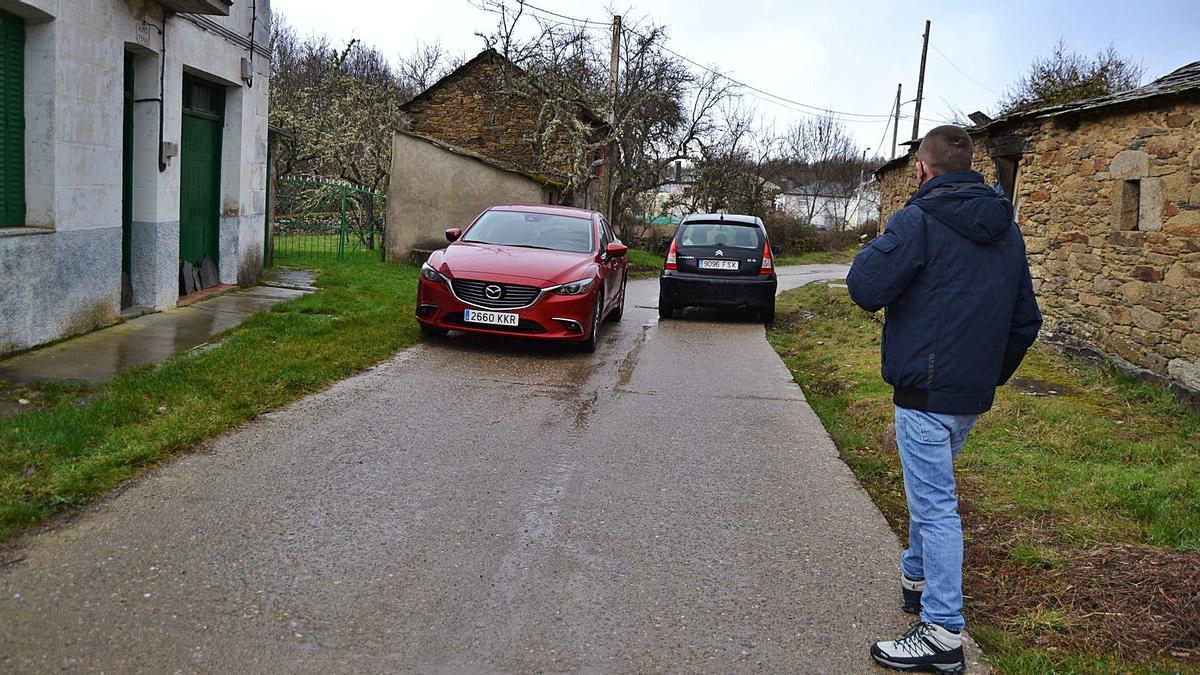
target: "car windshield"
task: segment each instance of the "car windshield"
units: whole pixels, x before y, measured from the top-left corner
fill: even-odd
[[[709,223],[700,222],[686,224],[680,229],[678,245],[685,247],[727,247],[753,250],[762,247],[759,230],[755,225],[730,223]]]
[[[588,253],[594,251],[592,219],[586,218],[529,212],[496,210],[486,212],[468,231],[462,239],[464,242],[545,249],[571,252]]]

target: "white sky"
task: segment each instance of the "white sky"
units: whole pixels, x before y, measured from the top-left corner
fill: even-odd
[[[714,65],[730,76],[771,93],[819,107],[875,115],[889,113],[898,83],[904,83],[903,101],[915,98],[924,19],[932,20],[921,131],[940,124],[953,104],[965,113],[993,109],[999,94],[1038,56],[1048,54],[1060,36],[1072,50],[1092,54],[1112,44],[1121,53],[1144,64],[1147,81],[1200,58],[1200,3],[1195,0],[1119,0],[924,2],[891,2],[884,0],[821,2],[762,0],[624,0],[610,6],[605,0],[531,0],[536,6],[565,15],[607,22],[610,8],[630,18],[645,17],[669,26],[669,47],[698,62]],[[409,53],[421,42],[439,42],[452,53],[472,56],[483,47],[477,32],[491,32],[497,17],[462,0],[274,0],[273,9],[302,33],[322,32],[339,42],[355,37],[393,57]],[[887,155],[892,131],[883,143],[885,121],[873,119],[849,124],[860,145]],[[781,129],[803,114],[747,94],[764,119]],[[912,136],[910,119],[900,121],[900,141]],[[911,115],[912,103],[901,109]]]

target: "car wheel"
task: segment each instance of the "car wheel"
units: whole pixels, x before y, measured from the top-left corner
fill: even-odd
[[[580,350],[586,353],[590,353],[595,351],[598,341],[598,335],[600,324],[602,319],[603,291],[602,287],[597,296],[592,318],[590,335],[580,343]]]
[[[775,306],[773,303],[771,306],[760,310],[759,315],[763,323],[768,324],[772,324],[775,319]]]
[[[420,330],[423,336],[431,338],[437,338],[444,337],[448,334],[448,330],[427,325],[422,323],[420,326]]]
[[[609,313],[608,319],[612,321],[620,321],[623,316],[623,310],[625,301],[627,282],[627,273],[622,282],[618,305]]]
[[[671,319],[674,313],[674,308],[668,299],[664,298],[661,292],[658,303],[658,311],[660,319]]]

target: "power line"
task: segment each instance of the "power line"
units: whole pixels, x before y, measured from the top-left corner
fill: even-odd
[[[1002,94],[984,84],[967,73],[941,51],[936,45],[931,42],[931,46],[937,54],[953,68],[970,81],[988,91],[998,96],[1002,96]]]
[[[773,93],[746,83],[698,62],[660,43],[660,49],[701,70],[723,79],[737,86],[758,94],[770,102],[803,114],[813,115],[826,114],[842,118],[843,122],[873,123],[883,119],[890,119],[890,115],[867,114],[842,111],[809,104]],[[557,13],[526,2],[521,2],[522,7],[533,10],[534,15],[542,14],[541,18],[548,16],[569,21],[575,24],[598,28],[609,28],[610,24],[589,19],[580,18]],[[503,0],[484,0],[479,4],[468,0],[472,5],[481,10],[499,13],[498,9],[490,8],[486,4],[508,8]],[[623,30],[649,42],[649,37],[626,26]]]

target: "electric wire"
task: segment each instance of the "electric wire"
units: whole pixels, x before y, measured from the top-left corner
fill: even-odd
[[[942,52],[934,43],[930,42],[930,45],[938,56],[942,58],[947,63],[967,79],[982,88],[998,96],[1002,96],[1001,93],[984,84],[970,75],[961,68],[951,59]]]
[[[892,115],[885,115],[850,112],[809,104],[773,93],[734,78],[709,66],[704,65],[669,47],[660,44],[658,48],[705,72],[725,80],[748,91],[759,95],[754,98],[759,98],[799,113],[810,115],[828,115],[836,117],[847,123],[876,123],[881,120],[890,119]],[[533,15],[546,20],[546,16],[597,29],[611,29],[611,24],[557,13],[523,1],[518,0],[522,7],[531,10]],[[510,9],[504,0],[468,0],[469,4],[483,11],[499,13],[503,10],[495,8]],[[649,37],[631,28],[623,26],[622,30],[642,39],[649,41]],[[902,115],[902,119],[911,119],[911,116]]]

